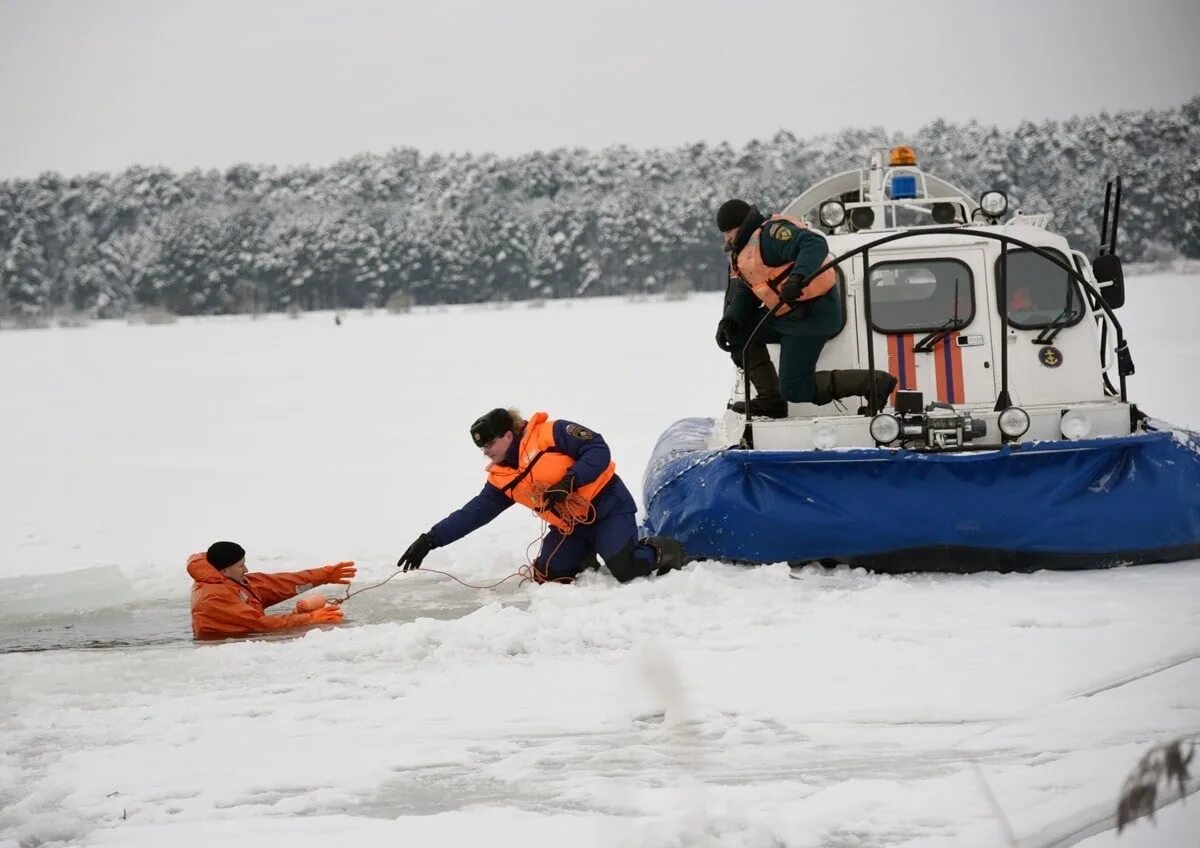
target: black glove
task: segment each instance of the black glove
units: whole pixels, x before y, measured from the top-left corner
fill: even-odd
[[[718,323],[715,337],[718,347],[727,352],[731,352],[734,346],[733,337],[738,329],[737,323],[731,319],[727,318],[723,318]]]
[[[789,304],[798,301],[807,285],[809,280],[797,274],[793,274],[788,276],[779,289],[780,298]]]
[[[561,506],[575,489],[575,479],[573,475],[568,475],[546,489],[542,498],[542,509],[555,509]]]
[[[434,547],[434,543],[427,533],[423,533],[409,546],[397,562],[397,567],[402,568],[405,572],[420,568],[422,561]]]

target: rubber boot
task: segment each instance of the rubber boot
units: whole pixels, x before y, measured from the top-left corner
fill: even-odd
[[[664,537],[649,537],[639,542],[632,540],[617,553],[606,559],[607,568],[619,582],[625,583],[637,578],[663,574],[668,571],[682,567],[686,562],[682,546],[677,541]],[[653,555],[653,562],[647,555],[647,548]]]
[[[887,372],[878,370],[870,371],[863,369],[849,369],[845,370],[821,371],[814,374],[815,390],[815,404],[824,405],[834,400],[857,396],[863,397],[867,402],[858,409],[858,414],[876,414],[883,409],[897,383],[896,378]],[[872,382],[875,388],[875,406],[871,405]]]
[[[747,357],[746,370],[756,394],[750,401],[750,416],[766,417],[775,419],[788,417],[788,402],[782,397],[778,376],[775,368],[765,347],[761,346],[752,352],[747,352]],[[728,405],[730,409],[739,414],[745,414],[746,406],[743,401],[736,401]]]
[[[660,576],[672,570],[682,568],[686,561],[683,547],[678,541],[665,537],[648,537],[641,541],[652,548],[656,554],[656,576]]]

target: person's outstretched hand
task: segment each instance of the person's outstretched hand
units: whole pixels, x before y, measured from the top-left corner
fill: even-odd
[[[422,561],[434,547],[432,539],[427,534],[423,533],[408,547],[397,562],[397,567],[402,568],[405,572],[420,568]]]
[[[341,623],[344,617],[344,613],[340,606],[335,606],[331,605],[315,611],[311,613],[311,622],[319,624],[332,624]]]
[[[354,561],[343,561],[330,566],[329,582],[339,584],[350,584],[356,575],[356,567]]]

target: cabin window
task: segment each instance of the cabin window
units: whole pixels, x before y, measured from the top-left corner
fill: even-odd
[[[883,333],[905,333],[960,329],[970,324],[975,312],[972,274],[968,266],[959,260],[940,258],[877,263],[872,265],[870,276],[870,293],[873,329]]]
[[[837,281],[832,291],[835,297],[837,297],[841,304],[842,321],[836,333],[829,338],[833,338],[840,334],[845,327],[847,322],[847,309],[845,279],[841,264],[834,267]]]
[[[1042,329],[1054,326],[1072,326],[1082,320],[1085,312],[1083,299],[1078,287],[1068,271],[1035,252],[1017,249],[1008,251],[1007,293],[1008,297],[1008,321],[1012,326],[1022,329]],[[1046,251],[1069,265],[1068,260],[1056,251]],[[1000,264],[999,258],[996,262],[996,273],[998,279]]]

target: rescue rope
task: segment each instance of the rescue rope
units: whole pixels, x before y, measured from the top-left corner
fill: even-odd
[[[554,548],[546,557],[543,567],[539,568],[538,559],[530,554],[533,546],[543,541],[551,525],[542,512],[538,513],[541,525],[540,535],[528,545],[526,551],[527,562],[512,573],[493,583],[487,584],[474,584],[463,580],[450,572],[429,568],[418,568],[422,571],[445,576],[468,588],[479,590],[493,589],[513,578],[520,578],[519,586],[527,582],[544,583],[570,583],[573,577],[550,578],[550,562],[570,533],[579,525],[590,525],[597,519],[594,504],[573,490],[555,513],[567,526],[567,533],[563,533]],[[397,570],[382,581],[350,591],[347,585],[344,597],[331,599],[329,603],[339,606],[356,595],[381,587],[404,572]],[[532,487],[535,503],[542,503],[547,486],[541,483],[534,483]]]
[[[339,606],[352,597],[366,591],[382,586],[403,572],[399,570],[388,576],[385,580],[351,591],[349,585],[346,586],[344,597],[338,598],[330,599],[329,603]]]
[[[522,585],[527,579],[540,584],[545,582],[568,583],[572,581],[573,577],[550,578],[550,564],[569,534],[579,525],[590,525],[596,521],[596,512],[594,504],[573,490],[554,513],[567,525],[566,532],[561,532],[558,542],[545,558],[541,568],[538,567],[538,558],[531,556],[531,551],[534,545],[543,542],[551,526],[543,512],[538,513],[541,526],[539,536],[528,545],[526,551],[527,564],[517,571],[524,578]],[[548,486],[536,481],[531,486],[535,503],[544,503],[544,496]]]
[[[421,571],[447,576],[466,587],[479,590],[491,589],[515,577],[523,577],[531,581],[532,577],[527,577],[523,572],[528,567],[524,565],[521,569],[491,584],[473,584],[459,578],[450,572],[429,568],[420,568]],[[340,606],[355,595],[381,587],[404,572],[397,570],[382,581],[350,591],[348,586],[343,597],[330,599],[329,603]]]

